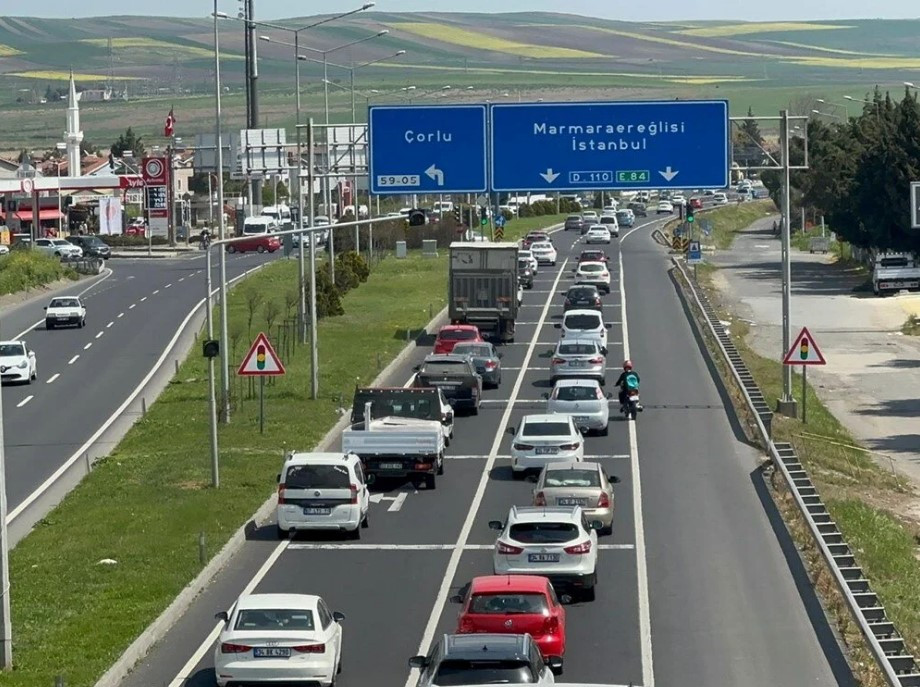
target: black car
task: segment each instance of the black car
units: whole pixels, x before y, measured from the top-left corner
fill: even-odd
[[[564,230],[566,231],[573,230],[580,231],[582,226],[583,222],[581,215],[569,215],[566,219],[564,223]]]
[[[564,294],[565,298],[564,307],[564,312],[573,309],[587,309],[602,310],[601,293],[597,286],[593,285],[580,284],[570,287]]]
[[[441,390],[449,403],[455,407],[467,407],[474,415],[478,414],[482,394],[483,382],[482,378],[477,372],[471,359],[466,356],[447,354],[429,354],[422,364],[415,367],[416,373],[414,387],[433,387]]]
[[[534,276],[531,262],[527,259],[518,259],[518,266],[519,282],[521,286],[526,289],[532,289],[534,282]]]
[[[640,202],[631,202],[627,204],[627,208],[632,210],[635,216],[647,217],[647,204]]]
[[[111,257],[111,248],[97,236],[93,235],[75,235],[68,236],[66,240],[73,244],[82,248],[84,257],[90,257],[101,258],[106,260]]]

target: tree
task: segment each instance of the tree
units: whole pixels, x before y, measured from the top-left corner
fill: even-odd
[[[134,133],[132,128],[128,127],[124,134],[121,134],[111,147],[111,152],[114,157],[121,157],[125,151],[131,151],[136,159],[140,159],[145,154],[145,149],[141,138]]]

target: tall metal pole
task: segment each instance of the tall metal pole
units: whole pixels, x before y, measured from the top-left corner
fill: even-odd
[[[299,31],[295,31],[295,52],[296,116],[296,142],[297,146],[296,167],[296,176],[298,207],[298,221],[302,229],[304,222],[304,197],[301,180],[302,158],[301,110],[301,92],[299,46]],[[300,234],[298,257],[299,277],[299,301],[300,337],[302,345],[307,343],[305,258],[304,247],[305,239],[312,241],[313,233],[308,234]],[[312,216],[310,225],[312,229]]]
[[[790,160],[789,137],[789,110],[782,110],[780,125],[783,173],[782,200],[782,226],[781,231],[782,253],[782,320],[783,356],[789,350],[791,343],[790,308],[791,292],[791,222],[790,199]],[[778,410],[784,414],[793,416],[797,415],[796,402],[792,395],[792,366],[783,365],[783,397],[778,405]]]
[[[355,91],[355,68],[353,62],[350,72],[351,104],[352,120],[352,124],[356,123],[356,114]]]
[[[208,361],[209,417],[212,479],[212,488],[218,488],[220,484],[219,475],[219,452],[217,427],[218,423],[216,381],[214,357],[209,357]],[[213,339],[214,333],[212,307],[212,280],[211,257],[211,245],[206,250],[206,297],[205,302],[208,339]],[[221,341],[221,351],[225,346]]]
[[[249,52],[247,66],[247,81],[249,89],[248,129],[260,129],[259,116],[258,89],[257,44],[255,32],[256,26],[254,22],[254,0],[245,0],[246,30],[248,37]],[[262,201],[262,178],[254,178],[249,183],[256,203],[261,207]]]
[[[312,116],[309,120],[307,132],[308,138],[308,152],[309,162],[308,166],[309,200],[309,214],[311,231],[309,235],[310,257],[310,294],[311,302],[310,306],[311,372],[311,398],[315,400],[318,396],[318,363],[317,340],[317,307],[316,284],[315,235],[313,230],[315,214],[314,197],[314,124]]]
[[[9,559],[9,550],[7,524],[7,494],[6,481],[2,399],[2,393],[0,393],[0,668],[7,670],[12,669],[12,638],[10,596]]]
[[[329,143],[329,102],[327,53],[323,52],[324,114],[324,154],[325,172],[323,176],[324,201],[326,213],[330,221],[330,227],[328,244],[329,248],[330,271],[331,281],[335,284],[335,257],[334,234],[335,216],[331,209],[331,153]]]
[[[230,422],[230,400],[228,316],[227,293],[226,250],[221,246],[219,261],[220,279],[219,293],[221,326],[220,346],[221,368],[221,415],[225,424]],[[215,54],[215,108],[216,128],[215,132],[216,150],[216,166],[218,205],[218,236],[220,240],[227,238],[224,217],[223,164],[223,155],[221,133],[222,122],[221,103],[220,63],[219,38],[217,16],[217,0],[215,0],[215,19],[214,32]],[[210,269],[210,251],[208,257],[208,269]],[[210,285],[208,306],[210,314]]]

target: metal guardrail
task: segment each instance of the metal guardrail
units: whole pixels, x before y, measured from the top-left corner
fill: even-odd
[[[101,273],[105,261],[101,258],[62,258],[61,263],[72,268],[79,273],[90,275],[97,275]]]
[[[907,654],[904,640],[889,618],[877,594],[872,591],[871,586],[827,509],[793,447],[787,443],[774,443],[772,439],[772,415],[763,396],[707,297],[697,286],[679,259],[672,258],[672,262],[683,277],[707,323],[710,332],[716,341],[748,406],[753,413],[759,434],[777,469],[781,472],[814,540],[877,664],[890,687],[920,687],[920,671],[913,655]]]

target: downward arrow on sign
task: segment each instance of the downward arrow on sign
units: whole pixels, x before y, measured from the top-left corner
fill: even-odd
[[[665,180],[669,182],[679,174],[678,170],[672,171],[671,165],[668,165],[665,171],[658,171],[663,176]]]
[[[545,173],[540,173],[540,176],[548,183],[553,183],[560,174],[553,172],[552,168],[548,168]]]

